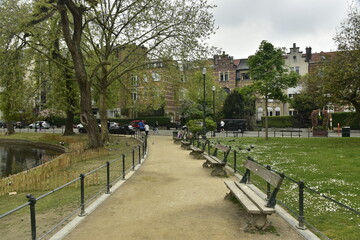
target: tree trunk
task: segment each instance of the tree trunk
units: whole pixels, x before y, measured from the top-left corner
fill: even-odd
[[[101,89],[99,95],[99,111],[101,123],[101,133],[103,141],[104,142],[108,142],[109,140],[108,121],[107,115],[106,112],[107,107],[106,100],[106,89]]]
[[[70,110],[66,111],[66,117],[67,115],[65,126],[65,130],[63,136],[70,136],[75,134],[75,132],[73,130],[74,116],[74,112]]]
[[[80,119],[82,123],[87,131],[89,143],[89,148],[95,148],[102,147],[103,144],[96,119],[92,111],[91,84],[88,78],[81,49],[81,42],[83,27],[83,16],[85,9],[83,5],[78,6],[72,1],[58,0],[58,9],[60,14],[63,33],[66,44],[71,54],[73,63],[74,64],[75,74],[80,91],[80,113],[81,111]],[[72,13],[73,34],[71,31],[70,25],[71,23],[68,17],[68,10]]]
[[[14,126],[12,121],[8,121],[7,124],[7,130],[6,135],[10,135],[15,134]]]
[[[266,112],[265,119],[265,140],[268,140],[268,99],[266,95],[265,100],[265,114]]]

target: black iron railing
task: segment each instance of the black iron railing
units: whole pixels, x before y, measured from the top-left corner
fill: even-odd
[[[131,166],[126,166],[126,155],[122,154],[120,158],[108,162],[85,174],[81,173],[80,176],[63,185],[44,194],[38,197],[34,197],[31,193],[26,195],[28,202],[12,210],[0,215],[0,220],[15,213],[29,206],[30,210],[30,218],[31,238],[32,240],[45,238],[60,226],[71,218],[78,212],[81,212],[77,215],[81,217],[86,215],[86,208],[87,204],[95,199],[101,193],[111,194],[112,183],[125,179],[128,172],[135,171],[135,155],[136,149],[138,149],[139,159],[137,164],[141,164],[141,160],[145,157],[147,150],[147,137],[142,133],[137,133],[133,136],[139,140],[140,144],[132,149],[132,162]],[[69,186],[78,184],[80,192],[79,196],[80,202],[79,206],[76,209],[54,226],[53,226],[41,236],[38,236],[36,220],[36,205],[41,203],[39,201]],[[101,190],[86,199],[85,191],[86,193],[85,181],[86,177],[95,174],[106,167],[106,182],[101,188]],[[111,181],[111,173],[115,171],[111,171],[111,167],[116,165],[119,161],[121,166],[122,166],[117,178],[113,181]]]

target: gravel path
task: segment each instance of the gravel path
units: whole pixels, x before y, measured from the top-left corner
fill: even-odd
[[[148,157],[141,168],[115,192],[98,208],[92,213],[75,229],[65,239],[83,240],[96,239],[132,239],[141,240],[145,239],[188,240],[214,239],[239,240],[253,239],[260,240],[286,239],[297,240],[303,239],[285,222],[277,214],[270,216],[270,220],[276,228],[277,233],[244,233],[242,229],[246,222],[244,214],[235,203],[223,199],[228,190],[224,184],[224,178],[210,177],[210,170],[202,168],[202,160],[195,160],[189,155],[189,151],[182,150],[179,145],[174,144],[170,136],[150,136],[149,141],[149,152]]]

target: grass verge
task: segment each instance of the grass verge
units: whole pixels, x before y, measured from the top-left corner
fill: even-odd
[[[360,138],[271,138],[267,141],[262,138],[228,138],[224,139],[219,139],[223,144],[231,145],[233,150],[239,151],[237,158],[238,166],[241,165],[241,161],[248,155],[252,156],[255,160],[265,165],[269,165],[275,170],[283,173],[287,176],[297,181],[302,180],[306,186],[319,192],[359,211],[360,207],[360,156],[359,152]],[[348,210],[312,191],[305,189],[305,219],[328,237],[332,239],[341,240],[354,240],[359,239],[360,225],[360,216]],[[298,185],[285,179],[277,198],[298,213]],[[254,151],[250,152],[244,151],[240,152],[239,148],[246,148],[250,145],[255,145]],[[234,160],[231,154],[229,157],[230,163]],[[243,168],[239,167],[239,172],[244,172]],[[261,183],[263,188],[267,187]]]
[[[64,137],[60,134],[44,133],[18,133],[14,135],[2,138],[29,140],[35,142],[42,142],[58,144],[60,142],[65,142],[65,146],[68,147],[71,160],[71,165],[63,169],[57,169],[55,173],[62,172],[60,175],[66,175],[70,173],[76,173],[73,178],[77,178],[81,172],[86,174],[102,165],[106,164],[107,161],[111,161],[110,173],[112,183],[122,174],[122,155],[125,154],[125,169],[131,168],[132,164],[132,154],[134,149],[136,149],[136,159],[138,159],[138,150],[139,143],[133,138],[128,137],[112,136],[110,142],[103,148],[95,150],[84,150],[83,148],[87,142],[87,136],[82,134]],[[37,237],[41,236],[51,229],[54,225],[60,222],[66,217],[72,214],[79,214],[80,196],[79,182],[76,182],[36,202]],[[29,206],[0,220],[0,234],[3,239],[29,239],[31,235],[30,225]],[[89,205],[94,198],[105,191],[106,181],[106,168],[102,168],[97,172],[86,177],[89,181],[85,186],[85,197],[86,205]],[[6,195],[0,197],[0,214],[3,214],[27,202],[26,194],[31,193],[33,196],[38,197],[48,192],[48,190],[40,191],[36,189],[31,191],[20,191],[15,195]],[[55,179],[54,182],[61,182]]]

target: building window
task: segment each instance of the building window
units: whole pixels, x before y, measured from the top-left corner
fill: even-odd
[[[135,91],[134,90],[131,94],[131,99],[134,101],[136,101],[138,98],[137,92]]]
[[[241,75],[241,79],[244,80],[249,80],[250,78],[248,74],[249,73],[242,73]]]
[[[143,80],[144,82],[148,82],[148,76],[145,74],[144,73]]]
[[[132,86],[138,86],[138,77],[136,75],[132,75],[131,78],[131,82]]]
[[[275,110],[275,116],[280,116],[280,107],[276,107]]]
[[[295,112],[294,110],[289,110],[289,116],[294,116]]]
[[[228,71],[226,72],[219,72],[219,81],[228,81],[229,79],[229,72]]]
[[[152,72],[152,75],[153,81],[160,81],[161,77],[160,79],[160,74],[156,72]]]
[[[299,75],[300,71],[300,67],[298,66],[296,67],[295,68],[296,73],[298,73]]]
[[[261,107],[259,107],[257,113],[257,120],[260,121],[262,120],[263,112],[263,108]]]
[[[269,107],[268,108],[268,116],[273,116],[273,108]]]

